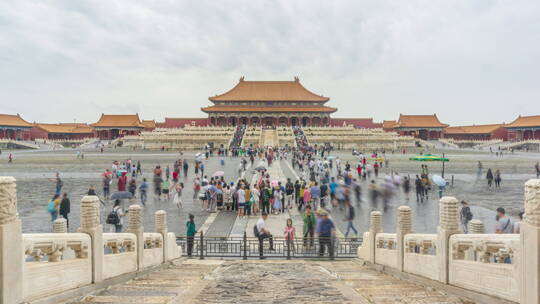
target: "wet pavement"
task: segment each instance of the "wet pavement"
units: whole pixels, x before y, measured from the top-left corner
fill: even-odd
[[[97,192],[101,195],[101,179],[100,174],[116,160],[120,161],[130,158],[134,161],[141,161],[144,175],[150,182],[154,165],[171,166],[177,158],[189,159],[190,167],[189,177],[184,181],[183,206],[180,210],[170,201],[157,201],[151,194],[144,210],[144,225],[147,231],[154,230],[153,212],[162,209],[169,213],[169,230],[181,234],[185,234],[185,222],[189,213],[194,213],[197,227],[201,227],[208,217],[209,213],[201,209],[200,202],[192,200],[193,191],[192,182],[194,177],[193,162],[196,151],[188,152],[181,156],[174,152],[151,152],[117,149],[104,152],[86,152],[84,160],[76,159],[76,151],[15,151],[15,162],[8,165],[6,150],[0,157],[0,175],[14,176],[17,180],[19,214],[23,221],[23,232],[46,232],[51,231],[50,217],[46,210],[47,203],[54,193],[54,174],[58,171],[64,180],[64,190],[71,197],[70,231],[74,231],[79,224],[79,201],[91,185],[95,185]],[[447,188],[445,195],[455,196],[459,200],[467,200],[470,204],[474,217],[484,221],[488,233],[493,231],[495,209],[500,206],[505,207],[513,217],[523,209],[523,187],[526,180],[534,177],[534,164],[540,160],[540,153],[519,153],[497,157],[486,152],[446,151],[451,161],[445,164],[445,177],[454,184]],[[361,232],[367,230],[369,214],[372,210],[384,210],[383,229],[389,232],[395,231],[396,215],[396,207],[400,205],[409,205],[413,210],[413,227],[416,232],[435,232],[438,221],[438,204],[435,190],[430,195],[430,201],[418,204],[412,195],[408,202],[401,192],[386,205],[369,203],[367,196],[367,182],[363,182],[363,201],[357,208],[356,228]],[[421,163],[407,160],[413,154],[397,154],[386,153],[390,166],[382,168],[379,181],[392,172],[413,177],[419,172]],[[222,236],[233,232],[236,218],[232,213],[222,212],[209,223],[208,234],[215,236]],[[223,170],[227,181],[236,181],[239,158],[226,158],[224,167],[220,166],[218,157],[213,157],[205,162],[207,176],[218,170]],[[500,169],[502,174],[502,189],[488,189],[484,175],[487,168]],[[345,232],[346,223],[343,219],[344,215],[338,208],[331,213],[341,231]],[[334,153],[343,160],[356,164],[358,159],[346,151]],[[284,176],[294,178],[296,175],[284,160],[279,163]],[[432,174],[440,174],[442,169],[441,163],[427,163]],[[103,221],[110,210],[112,202],[107,202],[101,211]],[[478,160],[483,162],[484,172],[479,179],[476,173]],[[251,181],[252,173],[249,169],[245,177]],[[110,189],[116,189],[116,180]],[[126,201],[124,205],[129,206],[130,202]],[[112,227],[105,227],[107,231]]]

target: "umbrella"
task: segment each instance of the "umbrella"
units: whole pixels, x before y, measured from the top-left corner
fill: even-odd
[[[110,171],[106,171],[102,173],[101,176],[104,176],[111,175],[114,173]]]
[[[220,177],[224,175],[224,172],[222,171],[218,171],[214,173],[213,176],[214,177]]]
[[[111,200],[122,199],[130,199],[134,196],[133,195],[131,192],[127,191],[121,191],[113,193],[110,197]]]
[[[337,158],[334,156],[328,156],[327,159],[330,160]]]
[[[439,175],[433,175],[431,179],[437,186],[442,187],[446,186],[446,180],[442,177]]]
[[[270,182],[271,186],[277,186],[279,182],[277,181],[279,180],[273,180]]]
[[[424,154],[426,155],[422,155],[409,158],[409,160],[418,161],[437,161],[448,162],[449,160],[448,158],[430,154]]]
[[[266,167],[262,166],[259,166],[257,167],[253,170],[259,171],[266,170]]]

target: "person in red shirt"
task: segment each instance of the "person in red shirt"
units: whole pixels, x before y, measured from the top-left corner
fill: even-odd
[[[126,172],[123,172],[121,176],[118,180],[117,187],[119,192],[120,191],[126,191],[127,179],[127,177]]]
[[[379,169],[380,166],[379,165],[376,161],[373,166],[374,170],[374,173],[376,177],[378,177]]]
[[[179,181],[178,180],[179,170],[177,169],[175,169],[172,174],[173,183],[174,181],[175,183]]]

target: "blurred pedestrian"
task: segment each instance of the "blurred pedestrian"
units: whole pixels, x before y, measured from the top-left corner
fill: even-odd
[[[68,229],[69,227],[69,220],[68,216],[70,212],[70,200],[67,193],[63,193],[63,197],[61,201],[59,209],[59,213],[62,217],[66,219]]]
[[[513,227],[510,218],[506,216],[505,212],[505,208],[500,207],[495,211],[497,212],[496,219],[497,222],[495,226],[495,233],[503,234],[512,233],[513,233]]]
[[[188,257],[191,257],[192,255],[194,240],[195,235],[197,231],[196,228],[194,220],[194,216],[193,214],[189,214],[189,219],[186,223],[186,250]]]

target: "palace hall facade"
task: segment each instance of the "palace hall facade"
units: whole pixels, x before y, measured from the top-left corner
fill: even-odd
[[[236,86],[225,93],[208,98],[214,104],[200,109],[208,115],[208,124],[220,126],[252,125],[269,126],[325,126],[330,124],[330,114],[338,110],[324,105],[329,101],[328,97],[315,94],[304,87],[296,76],[293,81],[246,81],[243,76]]]

